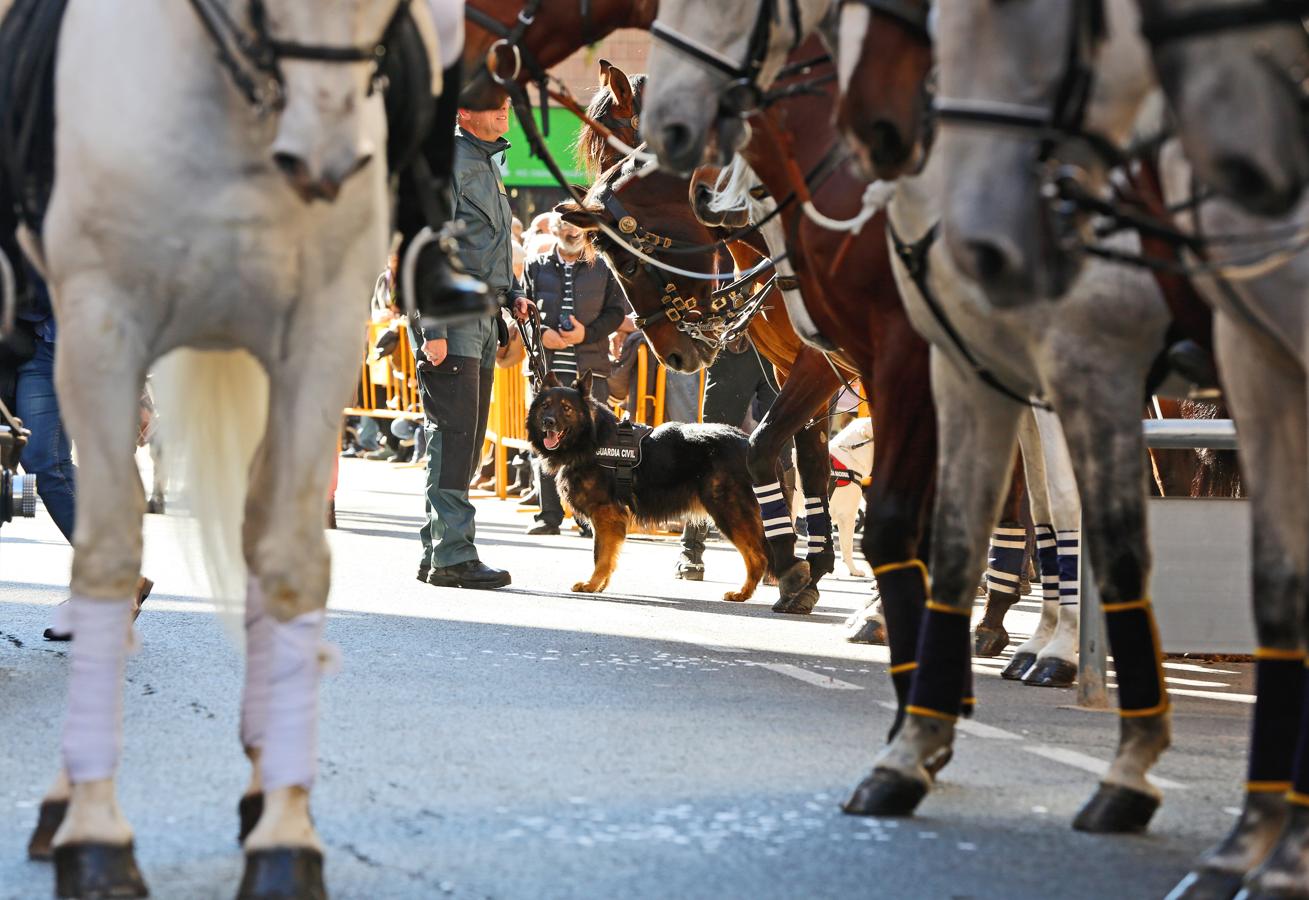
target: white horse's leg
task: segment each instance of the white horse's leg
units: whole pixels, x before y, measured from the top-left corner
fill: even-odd
[[[1095,500],[1084,509],[1085,533],[1106,618],[1106,631],[1119,682],[1120,736],[1116,755],[1096,794],[1075,817],[1075,829],[1098,832],[1143,831],[1158,806],[1160,794],[1145,775],[1170,742],[1169,702],[1163,679],[1161,648],[1148,596],[1150,557],[1146,531],[1144,482],[1146,455],[1140,421],[1139,395],[1145,379],[1145,355],[1134,357],[1110,347],[1091,345],[1068,355],[1068,368],[1052,386],[1081,495]],[[1088,371],[1087,362],[1098,359],[1107,365]]]
[[[986,565],[986,548],[1012,471],[1020,406],[958,369],[933,348],[931,369],[940,447],[931,554],[931,594],[924,614],[918,654],[903,727],[878,756],[874,770],[857,788],[844,807],[846,812],[868,815],[908,815],[915,809],[933,782],[929,773],[952,748],[955,722],[971,689],[970,614],[979,580]]]
[[[829,505],[832,517],[836,524],[843,563],[851,576],[862,577],[866,574],[857,564],[853,555],[854,537],[854,528],[860,502],[862,498],[862,490],[858,484],[850,483],[837,487],[833,492]]]
[[[1309,891],[1309,874],[1306,870],[1306,815],[1304,806],[1287,803],[1288,791],[1305,792],[1305,760],[1297,760],[1297,728],[1303,729],[1301,711],[1304,700],[1304,598],[1309,585],[1309,499],[1305,491],[1305,473],[1309,471],[1307,400],[1303,368],[1262,341],[1234,328],[1220,315],[1214,326],[1225,388],[1241,437],[1243,482],[1251,501],[1253,550],[1252,561],[1253,602],[1258,646],[1256,654],[1256,697],[1243,810],[1227,836],[1206,852],[1169,897],[1193,899],[1235,896],[1248,873],[1255,872],[1246,885],[1254,896],[1302,896]]]
[[[1034,409],[1033,414],[1039,432],[1044,465],[1044,483],[1055,536],[1059,571],[1056,626],[1048,642],[1038,650],[1034,665],[1023,678],[1024,683],[1037,686],[1067,687],[1076,681],[1079,643],[1080,585],[1079,579],[1081,510],[1076,482],[1059,419],[1050,411]]]
[[[270,369],[269,431],[277,437],[267,440],[255,458],[246,510],[244,546],[253,582],[247,596],[247,636],[250,651],[242,713],[242,741],[258,770],[245,801],[263,795],[257,823],[245,838],[246,868],[242,886],[280,897],[273,889],[322,890],[322,846],[310,818],[309,797],[315,774],[321,640],[330,575],[329,551],[323,528],[340,412],[353,384],[350,363],[359,349],[358,329],[348,314],[341,320],[349,305],[341,298],[341,310],[316,310],[326,321],[297,322],[292,330],[299,334],[296,351]],[[341,293],[326,291],[323,299]]]
[[[1036,661],[1037,654],[1046,646],[1054,632],[1058,618],[1058,572],[1049,496],[1047,488],[1046,465],[1041,433],[1032,409],[1024,410],[1019,422],[1018,435],[1026,479],[1028,498],[1036,534],[1038,559],[1042,570],[1042,607],[1038,624],[1032,635],[1016,649],[1010,662],[1000,674],[1007,680],[1020,680],[1030,671]]]
[[[53,840],[58,896],[144,896],[146,890],[132,854],[132,830],[117,805],[114,781],[121,748],[123,682],[142,547],[143,489],[135,461],[139,398],[144,380],[146,348],[125,314],[134,306],[113,286],[91,277],[80,276],[55,284],[60,318],[60,347],[56,361],[56,381],[67,426],[75,443],[82,448],[70,602],[65,607],[73,640],[70,654],[69,699],[62,740],[63,764],[71,785],[67,812]],[[74,350],[94,346],[92,354]]]

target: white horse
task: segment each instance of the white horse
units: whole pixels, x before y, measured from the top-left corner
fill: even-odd
[[[323,522],[340,418],[356,378],[366,297],[385,260],[390,229],[382,97],[372,89],[376,47],[408,6],[438,74],[435,37],[426,5],[389,0],[265,0],[261,2],[144,0],[132,4],[71,2],[62,25],[56,75],[56,183],[42,234],[27,239],[50,283],[60,325],[57,383],[68,427],[81,452],[81,475],[68,624],[73,634],[62,773],[46,804],[68,801],[53,841],[59,897],[146,895],[133,855],[133,832],[115,801],[124,669],[130,642],[132,598],[141,561],[144,494],[134,462],[138,398],[152,363],[172,461],[184,468],[207,537],[209,565],[245,592],[246,675],[240,736],[253,768],[244,808],[263,813],[245,841],[246,868],[241,897],[322,896],[322,848],[309,815],[309,792],[314,779],[320,643],[330,576]],[[259,34],[280,62],[275,72],[255,73],[257,86],[280,85],[261,111],[235,88],[201,13],[232,52],[233,27]],[[265,410],[278,438],[249,447],[264,428]]]
[[[1191,209],[1193,177],[1175,145],[1163,156],[1167,201],[1187,203],[1176,223],[1197,233],[1255,236],[1251,243],[1207,245],[1208,262],[1192,278],[1216,310],[1215,338],[1225,392],[1242,438],[1243,474],[1252,506],[1252,590],[1258,650],[1256,654],[1256,700],[1244,808],[1227,837],[1206,853],[1170,896],[1177,898],[1228,898],[1245,888],[1249,896],[1309,896],[1309,782],[1303,688],[1307,611],[1304,586],[1309,582],[1309,397],[1309,325],[1305,286],[1309,281],[1309,255],[1301,249],[1309,217],[1309,199],[1303,198],[1290,213],[1272,220],[1259,218],[1224,200],[1208,199]],[[942,10],[943,43],[949,33],[956,51],[978,54],[968,79],[988,96],[1001,100],[1032,96],[1031,72],[1056,72],[1053,46],[1064,39],[1045,9],[1039,17],[972,0]],[[1132,24],[1112,29],[1098,53],[1097,84],[1121,100],[1120,126],[1145,99],[1151,86],[1147,69],[1116,64],[1125,57],[1146,52]],[[1011,207],[990,210],[989,229],[1016,248],[1021,271],[1014,276],[1035,281],[1050,280],[1038,270],[1076,264],[1058,253],[1029,253],[1043,239],[1028,216]],[[1031,173],[1002,166],[989,176],[997,190],[1032,194]],[[1113,120],[1088,119],[1088,126],[1118,142],[1124,136]],[[1209,60],[1221,71],[1240,44],[1219,44],[1208,49],[1223,57]],[[1188,147],[1210,139],[1212,130],[1192,122]],[[1256,123],[1242,137],[1256,147],[1267,133]],[[972,147],[968,152],[994,161],[1000,146]],[[1199,157],[1211,161],[1227,142],[1211,144]],[[1226,96],[1244,103],[1264,103],[1237,90]],[[1247,207],[1264,208],[1257,193],[1242,198]],[[1194,118],[1201,108],[1182,103],[1182,115]],[[990,17],[979,42],[978,14]],[[1215,106],[1203,112],[1221,121],[1224,109]],[[1022,68],[1007,63],[1022,47]],[[1185,97],[1192,87],[1178,82]]]

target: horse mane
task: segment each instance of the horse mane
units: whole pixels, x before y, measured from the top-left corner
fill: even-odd
[[[757,217],[758,211],[750,191],[759,181],[758,177],[741,155],[735,155],[729,165],[722,169],[714,185],[714,194],[709,203],[709,209],[714,212],[734,212],[744,209],[752,209],[752,219]]]
[[[609,146],[605,138],[591,127],[584,127],[579,130],[578,138],[574,146],[575,159],[578,166],[593,180],[598,176],[600,169],[600,162]],[[587,107],[587,116],[594,121],[600,121],[612,112],[614,97],[609,89],[602,87],[595,91]],[[647,76],[642,73],[628,76],[638,110]]]

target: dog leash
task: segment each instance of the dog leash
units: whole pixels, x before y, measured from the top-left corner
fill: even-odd
[[[534,392],[541,391],[550,372],[541,343],[541,337],[543,332],[539,310],[535,309],[527,321],[515,318],[515,323],[519,331],[530,364]]]

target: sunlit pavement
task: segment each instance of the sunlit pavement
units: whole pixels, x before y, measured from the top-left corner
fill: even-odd
[[[479,500],[479,542],[485,562],[512,570],[514,585],[497,593],[438,589],[415,581],[423,472],[382,462],[342,461],[328,636],[343,651],[343,668],[324,682],[314,819],[328,848],[327,879],[334,898],[482,897],[507,898],[641,897],[1160,898],[1197,853],[1227,829],[1239,799],[1251,688],[1248,665],[1170,662],[1168,676],[1189,695],[1176,697],[1174,746],[1156,769],[1167,797],[1146,838],[1076,835],[1068,824],[1116,744],[1117,716],[1076,710],[1073,691],[1029,688],[995,678],[1005,659],[978,662],[979,717],[959,737],[955,758],[914,820],[871,820],[843,816],[837,805],[869,767],[891,721],[885,649],[843,643],[838,623],[868,595],[866,580],[827,579],[819,607],[807,619],[773,616],[774,587],[742,606],[718,599],[740,583],[744,565],[728,545],[711,546],[705,583],[674,581],[675,544],[655,537],[630,540],[608,594],[575,596],[567,588],[591,572],[591,542],[572,534],[532,539],[514,501]],[[153,897],[231,898],[240,874],[236,806],[247,772],[236,735],[241,659],[204,597],[187,544],[191,523],[172,515],[146,519],[146,571],[158,584],[138,625],[142,651],[129,661],[120,796]],[[25,859],[26,840],[42,793],[55,771],[68,647],[41,640],[53,605],[66,596],[70,552],[44,513],[0,530],[0,899],[50,897],[51,869]],[[1020,639],[1035,622],[1035,602],[1011,613],[1011,629]]]

